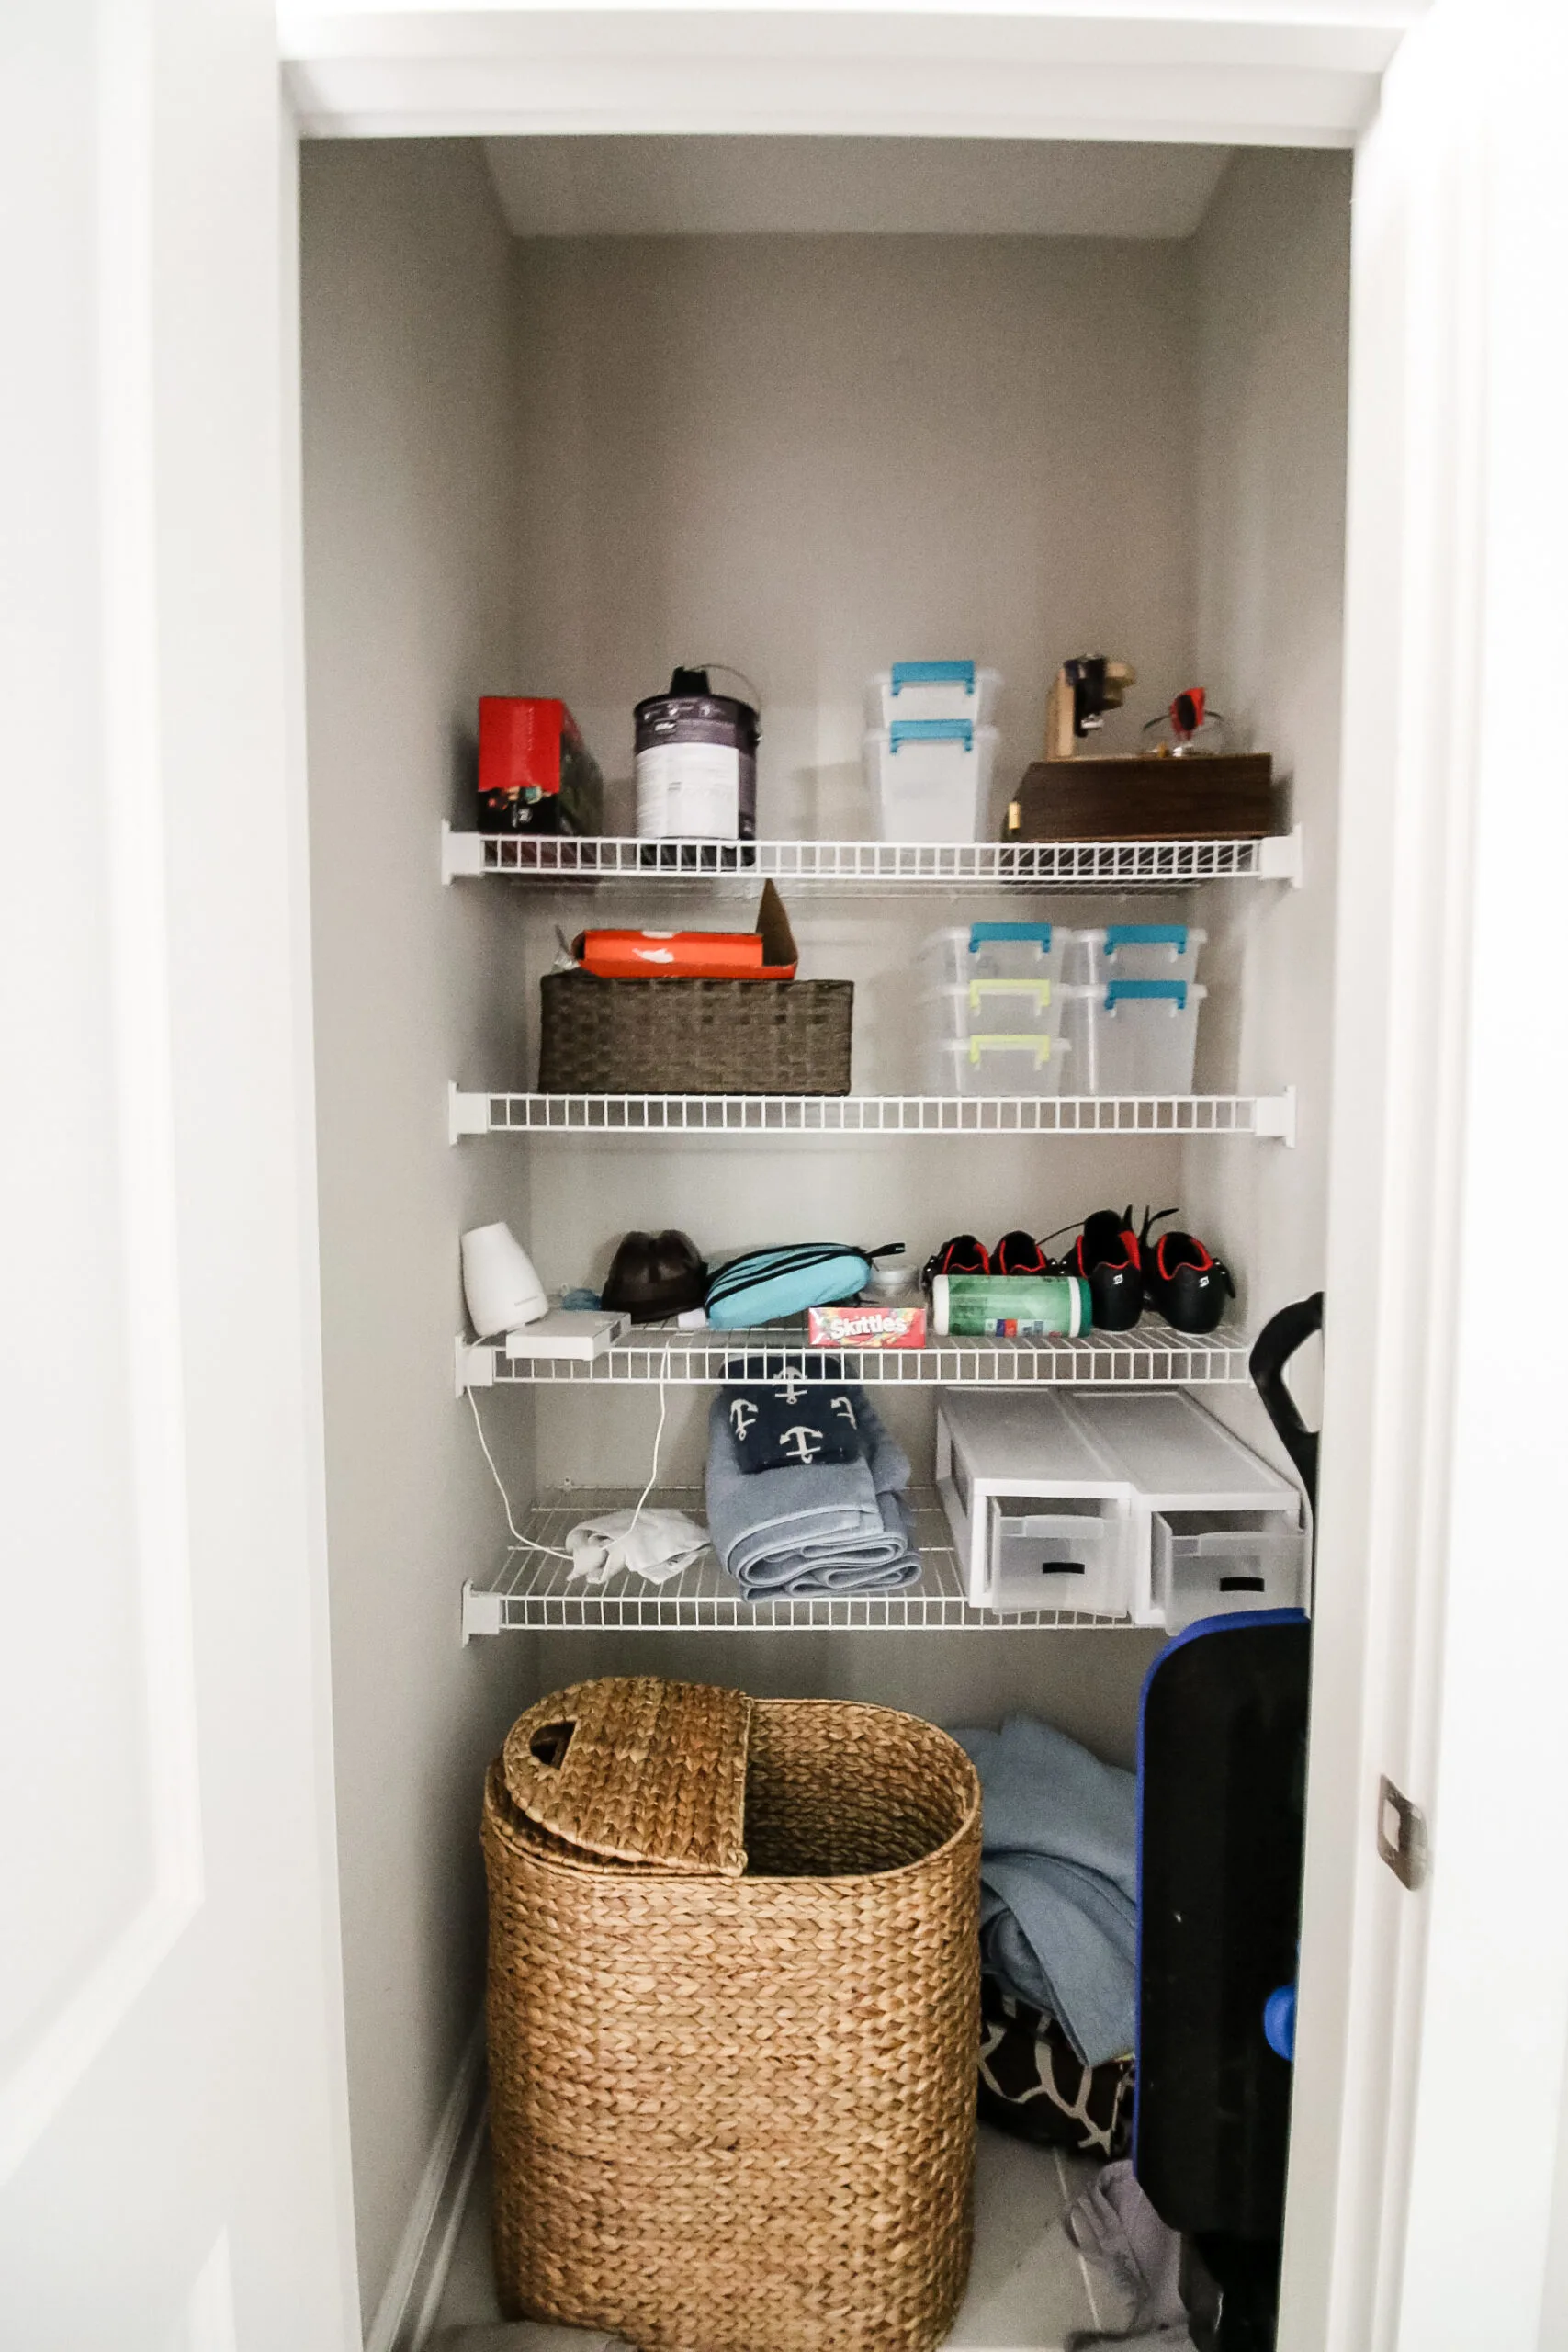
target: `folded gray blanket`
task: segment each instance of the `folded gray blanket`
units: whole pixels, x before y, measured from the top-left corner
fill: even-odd
[[[1058,2018],[1079,2057],[1090,2067],[1128,2052],[1134,2042],[1136,1945],[1136,1785],[1134,1774],[1100,1762],[1065,1734],[1031,1717],[1012,1716],[999,1732],[958,1729],[953,1735],[976,1766],[983,1790],[981,1939],[985,1965],[1019,1999]]]
[[[710,1538],[720,1561],[750,1596],[821,1593],[840,1594],[903,1590],[918,1582],[921,1569],[899,1497],[909,1481],[909,1464],[861,1391],[853,1392],[867,1453],[849,1462],[745,1472],[720,1396],[711,1406],[705,1498]]]

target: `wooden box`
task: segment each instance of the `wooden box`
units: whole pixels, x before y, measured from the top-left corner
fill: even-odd
[[[1168,758],[1146,756],[1084,757],[1034,763],[1026,771],[1015,797],[1020,823],[1005,838],[1021,842],[1141,839],[1185,840],[1264,836],[1276,831],[1278,815],[1270,754],[1254,753]]]

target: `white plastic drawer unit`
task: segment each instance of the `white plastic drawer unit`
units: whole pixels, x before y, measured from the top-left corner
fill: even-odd
[[[1227,1608],[1307,1606],[1306,1546],[1300,1492],[1187,1395],[1177,1392],[1057,1392],[1043,1396],[942,1390],[937,1400],[937,1483],[953,1529],[972,1606],[998,1613],[1058,1608],[1176,1629]],[[1070,1582],[1078,1597],[1048,1596]]]
[[[1125,1502],[1062,1498],[1051,1502],[999,1496],[989,1501],[989,1576],[984,1607],[996,1615],[1059,1611],[1127,1619],[1131,1612],[1130,1549],[1131,1524]]]
[[[1202,984],[1171,978],[1117,978],[1098,986],[1063,986],[1063,1033],[1073,1051],[1076,1091],[1095,1095],[1179,1095],[1192,1092],[1198,1022],[1205,989]]]
[[[1131,1482],[1090,1436],[1065,1399],[1055,1395],[942,1390],[938,1396],[936,1468],[938,1487],[948,1513],[972,1606],[990,1609],[998,1560],[993,1540],[994,1522],[1000,1514],[1017,1520],[1036,1504],[1040,1515],[1050,1516],[1056,1505],[1074,1517],[1089,1510],[1125,1526],[1131,1510]],[[1046,1598],[1011,1603],[1012,1608],[1086,1607],[1083,1599],[1055,1600]],[[1109,1556],[1097,1547],[1096,1560]]]
[[[1303,1608],[1306,1601],[1307,1536],[1305,1529],[1244,1514],[1156,1513],[1153,1519],[1153,1591],[1155,1606],[1168,1631],[1174,1634],[1204,1618],[1248,1610]]]

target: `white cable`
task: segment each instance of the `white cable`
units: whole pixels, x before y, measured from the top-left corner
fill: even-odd
[[[575,1564],[574,1555],[538,1543],[524,1535],[516,1527],[508,1493],[495,1464],[484,1432],[474,1390],[470,1387],[466,1390],[482,1452],[502,1501],[508,1526],[516,1545],[521,1548]]]
[[[652,1463],[648,1481],[636,1506],[626,1531],[627,1539],[637,1523],[643,1508],[657,1480],[661,1440],[665,1424],[667,1403],[666,1385],[670,1360],[670,1347],[667,1341],[661,1358],[660,1376],[660,1410],[654,1442]]]
[[[503,1504],[508,1526],[516,1546],[575,1565],[575,1555],[537,1543],[523,1534],[516,1526],[508,1495],[485,1436],[474,1390],[470,1387],[466,1391],[483,1454]],[[660,1408],[649,1474],[626,1532],[628,1537],[638,1522],[643,1509],[657,1481],[662,1437],[667,1415],[667,1382],[670,1360],[670,1347],[667,1341],[661,1356],[660,1376]]]

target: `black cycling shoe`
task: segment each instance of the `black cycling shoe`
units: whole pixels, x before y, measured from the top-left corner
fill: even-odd
[[[1038,1240],[1020,1228],[1004,1235],[991,1253],[990,1272],[1000,1276],[1043,1276],[1051,1271],[1051,1263]]]
[[[1235,1297],[1234,1280],[1226,1265],[1214,1258],[1202,1242],[1187,1232],[1172,1231],[1152,1239],[1149,1228],[1157,1217],[1176,1213],[1168,1210],[1152,1216],[1146,1210],[1142,1230],[1145,1284],[1148,1301],[1174,1329],[1195,1335],[1212,1332],[1221,1321],[1227,1301]]]
[[[1064,1272],[1088,1281],[1095,1329],[1126,1330],[1136,1325],[1144,1306],[1144,1283],[1139,1238],[1132,1227],[1130,1204],[1123,1214],[1108,1210],[1092,1213],[1062,1262]]]
[[[984,1245],[973,1235],[961,1235],[949,1239],[934,1252],[922,1270],[921,1282],[927,1289],[936,1275],[988,1274],[993,1271],[991,1258]]]

